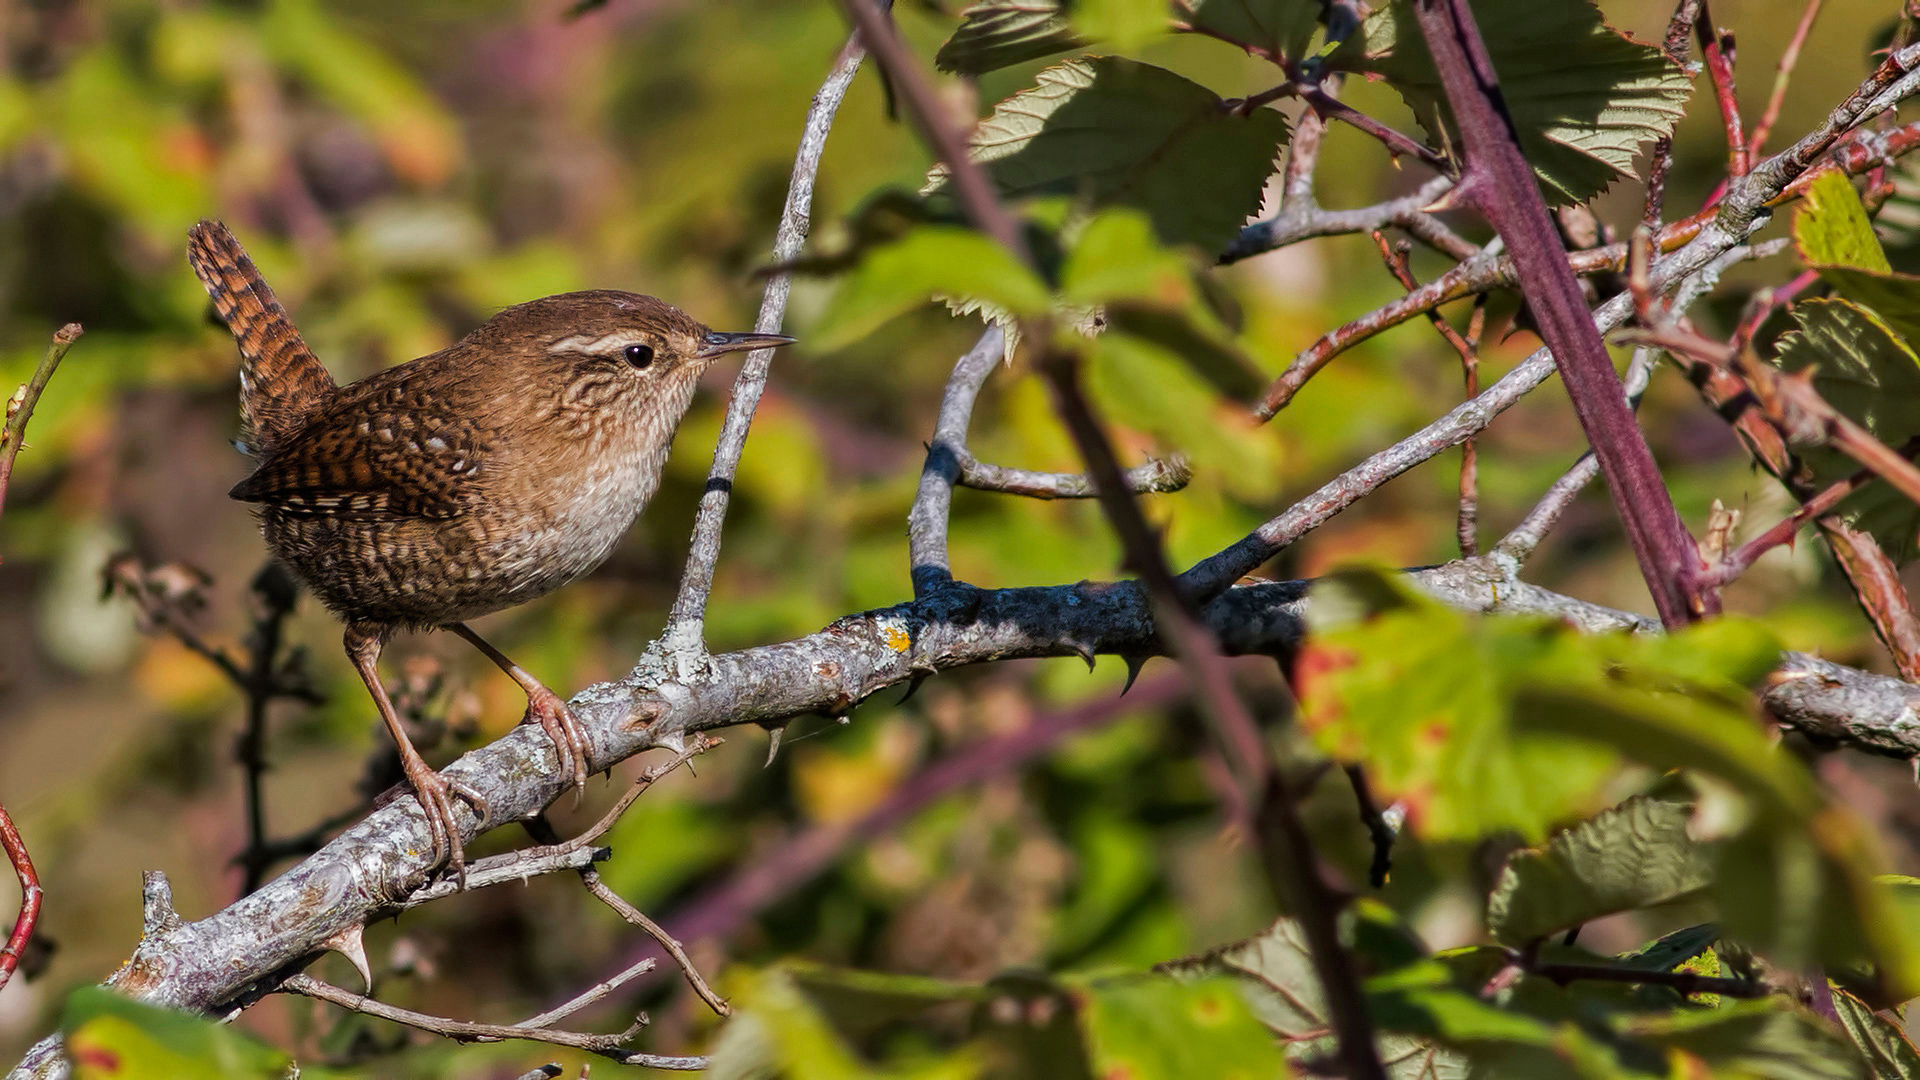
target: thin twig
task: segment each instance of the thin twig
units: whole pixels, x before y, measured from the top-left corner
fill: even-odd
[[[24,440],[26,428],[38,400],[67,351],[84,332],[79,324],[71,322],[56,332],[46,353],[32,375],[7,401],[4,424],[0,429],[0,509],[3,509],[14,462]],[[0,848],[4,850],[18,878],[22,894],[20,908],[6,944],[0,948],[0,989],[10,981],[32,936],[41,908],[44,894],[28,848],[4,806],[0,804]]]
[[[462,893],[470,893],[492,886],[525,882],[533,877],[584,869],[611,856],[611,850],[604,847],[583,847],[562,851],[547,849],[522,849],[480,859],[469,865],[465,889],[454,879],[442,879],[420,886],[397,905],[399,910],[410,910],[431,902]]]
[[[1464,260],[1478,253],[1478,248],[1447,229],[1426,209],[1453,187],[1452,179],[1441,175],[1430,180],[1413,193],[1362,208],[1343,210],[1326,210],[1296,196],[1282,203],[1281,210],[1273,217],[1245,226],[1218,260],[1226,265],[1312,238],[1363,233],[1395,225],[1455,259]]]
[[[5,499],[16,457],[23,444],[26,426],[45,388],[65,355],[84,332],[80,324],[70,322],[54,333],[50,346],[26,383],[22,384],[7,401],[4,425],[0,427],[0,511],[4,510]]]
[[[1673,139],[1671,133],[1657,138],[1651,151],[1642,222],[1649,229],[1658,230],[1661,226],[1667,177],[1673,162]],[[1686,70],[1691,28],[1697,17],[1702,0],[1679,0],[1663,40],[1663,52],[1673,64]]]
[[[1092,480],[1086,475],[1029,470],[982,463],[968,453],[962,460],[957,485],[971,489],[1015,495],[1042,500],[1094,498],[1096,494]],[[1151,459],[1122,473],[1127,488],[1132,494],[1176,493],[1186,487],[1192,476],[1191,465],[1183,455],[1175,454],[1163,459]]]
[[[956,363],[945,390],[917,492],[908,514],[908,550],[911,578],[916,598],[922,598],[953,582],[946,541],[953,488],[960,475],[972,410],[985,380],[1004,354],[1004,331],[998,326],[989,326],[975,344]]]
[[[1475,303],[1469,325],[1469,336],[1463,337],[1436,309],[1426,312],[1430,322],[1457,354],[1462,366],[1466,394],[1470,399],[1479,393],[1477,348],[1484,326],[1486,309],[1483,295]],[[1470,557],[1477,554],[1477,471],[1476,440],[1469,438],[1462,442],[1456,534],[1462,555]],[[1419,287],[1411,272],[1409,250],[1404,240],[1397,246],[1389,245],[1383,233],[1375,230],[1372,237],[1389,271],[1404,290],[1411,292]]]
[[[656,965],[652,958],[646,958],[630,965],[621,971],[554,1008],[512,1025],[517,1028],[545,1029],[574,1013],[603,999],[621,986],[654,969]]]
[[[1327,333],[1297,355],[1269,387],[1253,410],[1257,419],[1269,420],[1288,404],[1304,384],[1341,353],[1364,340],[1452,301],[1521,283],[1521,275],[1510,257],[1482,251],[1418,288]],[[1621,270],[1628,256],[1628,245],[1617,243],[1565,254],[1568,267],[1581,276]],[[1656,238],[1662,252],[1676,250],[1693,240],[1714,214],[1709,210],[1668,226]]]
[[[688,762],[694,757],[722,744],[724,739],[700,733],[693,738],[670,759],[652,766],[642,772],[617,802],[592,826],[567,840],[526,850],[524,854],[531,858],[565,854],[586,847],[612,829],[629,807],[656,782]]]
[[[43,890],[26,845],[4,806],[0,806],[0,843],[16,873],[22,893],[21,906],[5,946],[0,948],[0,989],[10,981],[32,936],[43,901]]]
[[[1644,341],[1707,362],[1746,381],[1761,412],[1794,443],[1819,441],[1849,456],[1885,480],[1913,502],[1920,503],[1920,469],[1834,407],[1806,380],[1784,375],[1746,352],[1736,354],[1730,347],[1680,326],[1663,326],[1622,336],[1624,340]]]
[[[723,1017],[731,1015],[731,1006],[714,992],[687,955],[681,943],[650,918],[622,898],[607,886],[595,870],[590,868],[580,871],[581,879],[588,891],[631,924],[639,927],[657,942],[677,964],[694,992],[717,1014]]]
[[[1483,430],[1492,420],[1546,380],[1555,371],[1551,350],[1542,347],[1481,393],[1396,444],[1375,453],[1314,491],[1234,544],[1190,568],[1182,577],[1201,597],[1216,595],[1241,577],[1252,572],[1289,545],[1395,477]],[[1719,234],[1697,247],[1691,246],[1658,264],[1653,275],[1655,288],[1667,289],[1695,275],[1712,276],[1731,263],[1758,253],[1761,249],[1724,242]],[[1604,334],[1624,324],[1632,313],[1632,296],[1621,292],[1593,310],[1594,327]]]
[[[1702,0],[1694,24],[1696,35],[1722,117],[1728,153],[1728,175],[1734,179],[1747,175],[1749,161],[1735,89],[1733,63],[1733,35],[1714,27],[1709,6]]]
[[[1410,156],[1444,174],[1450,174],[1453,166],[1444,156],[1410,137],[1341,101],[1315,86],[1295,85],[1287,88],[1314,108],[1323,117],[1341,121],[1379,141],[1393,157]]]
[[[282,983],[281,989],[325,1001],[350,1011],[380,1018],[462,1042],[534,1041],[588,1051],[620,1063],[665,1070],[692,1071],[707,1069],[711,1060],[705,1057],[681,1057],[647,1054],[624,1049],[622,1044],[636,1036],[645,1026],[644,1015],[625,1031],[615,1034],[590,1034],[515,1025],[498,1025],[456,1020],[399,1008],[327,983],[303,973],[291,976]]]
[[[1791,514],[1730,552],[1718,563],[1708,568],[1702,578],[1714,586],[1722,586],[1736,579],[1766,552],[1792,542],[1799,529],[1829,512],[1847,497],[1873,479],[1875,475],[1871,470],[1862,469],[1851,476],[1831,484],[1799,507]],[[1920,449],[1920,443],[1911,442],[1902,450],[1910,456],[1914,449]]]
[[[718,439],[709,478],[698,509],[686,568],[666,628],[655,648],[668,676],[682,680],[696,676],[705,657],[704,612],[711,590],[734,477],[752,419],[768,377],[773,349],[752,351],[744,360]],[[806,119],[771,257],[775,266],[787,266],[800,255],[808,234],[815,181],[833,118],[864,57],[864,50],[850,39],[814,97]],[[774,334],[781,329],[792,282],[792,272],[778,269],[768,277],[755,331]]]
[[[1781,112],[1794,69],[1806,40],[1823,4],[1823,0],[1808,0],[1796,29],[1778,62],[1775,78],[1768,101],[1760,118],[1754,126],[1748,145],[1748,154],[1753,157],[1759,156]]]
[[[1598,465],[1590,451],[1581,456],[1572,467],[1555,482],[1517,526],[1497,543],[1493,551],[1496,557],[1508,560],[1515,569],[1527,561],[1581,491],[1598,475]],[[1675,290],[1668,311],[1682,314],[1710,291],[1721,272],[1738,259],[1722,256],[1704,272],[1688,277]],[[1657,350],[1640,347],[1631,357],[1624,381],[1624,389],[1630,407],[1637,409],[1650,383]],[[1646,279],[1632,278],[1635,308],[1641,307],[1642,296],[1652,293],[1652,268],[1648,266]]]

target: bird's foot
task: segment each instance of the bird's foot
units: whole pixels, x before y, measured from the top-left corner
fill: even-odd
[[[419,762],[403,761],[404,771],[427,821],[432,840],[434,866],[445,864],[454,874],[462,891],[466,885],[464,846],[454,814],[453,800],[457,798],[468,803],[480,818],[479,830],[484,831],[491,819],[486,800],[474,789],[461,781],[450,779]]]
[[[571,775],[575,808],[579,805],[586,785],[591,746],[578,722],[558,694],[543,686],[528,693],[528,708],[523,723],[538,723],[553,743],[559,756],[561,771]]]

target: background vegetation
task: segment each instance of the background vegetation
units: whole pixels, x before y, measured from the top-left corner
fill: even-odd
[[[188,626],[218,648],[242,643],[264,550],[246,512],[223,494],[248,468],[233,450],[235,357],[182,257],[185,228],[209,215],[231,224],[340,381],[443,347],[508,303],[574,288],[613,287],[663,295],[716,327],[748,328],[803,116],[847,29],[833,4],[619,0],[576,13],[566,4],[33,0],[0,10],[0,385],[24,380],[61,323],[88,328],[37,410],[0,533],[0,793],[33,847],[48,897],[33,974],[0,992],[0,1050],[15,1054],[54,1025],[70,991],[106,977],[140,938],[139,870],[165,869],[188,919],[226,905],[246,884],[241,699],[217,669],[121,596],[102,598],[103,571],[123,551],[171,571],[205,601]],[[1125,664],[1027,661],[940,676],[903,703],[877,698],[844,720],[798,721],[773,764],[753,727],[659,784],[609,833],[605,882],[686,940],[696,963],[786,1040],[821,1001],[910,996],[916,984],[839,985],[796,1006],[780,960],[930,978],[927,1000],[974,1002],[969,986],[1008,972],[1130,972],[1260,934],[1276,912],[1253,845],[1222,795],[1226,770],[1172,665],[1151,664],[1124,699]],[[714,651],[782,640],[912,595],[902,528],[943,386],[978,325],[931,306],[823,349],[807,342],[832,305],[830,279],[799,279],[787,325],[803,343],[780,358],[745,452],[706,633]],[[1461,397],[1454,352],[1420,319],[1346,353],[1267,427],[1185,367],[1102,356],[1087,381],[1128,461],[1178,451],[1193,463],[1190,487],[1149,501],[1177,568],[1214,553],[1365,454],[1403,436]],[[380,998],[436,1014],[508,1021],[540,1010],[644,956],[643,938],[563,874],[436,904],[367,930]],[[623,675],[664,621],[732,373],[718,370],[681,434],[665,487],[615,558],[587,582],[489,621],[482,632],[556,689]],[[387,746],[325,615],[303,601],[286,627],[318,703],[278,702],[270,715],[265,811],[271,836],[294,836],[355,809],[391,780]],[[1212,273],[1245,350],[1269,376],[1321,333],[1402,293],[1363,234],[1300,244]],[[1121,550],[1093,504],[959,492],[950,536],[955,576],[983,587],[1117,576]],[[514,1076],[568,1053],[518,1044],[460,1047],[286,994],[250,1008],[237,1024],[308,1061],[383,1076]],[[1455,557],[1456,456],[1415,470],[1286,550],[1264,574],[1308,578],[1355,560],[1410,567]],[[1437,950],[1484,940],[1482,899],[1513,842],[1498,819],[1401,839],[1377,919]],[[1793,505],[1684,381],[1656,378],[1641,416],[1683,516],[1698,531],[1715,499],[1768,523]],[[1895,669],[1821,546],[1775,551],[1727,590],[1728,609],[1757,616],[1783,645],[1881,672]],[[814,211],[816,250],[845,249],[876,189],[918,189],[933,161],[870,70],[857,79],[828,145]],[[1586,446],[1560,391],[1552,387],[1521,402],[1479,440],[1480,516],[1490,537],[1506,530]],[[444,756],[502,733],[520,717],[519,691],[459,642],[420,636],[389,652]],[[1890,4],[1830,0],[1813,29],[1779,123],[1780,145],[1813,126],[1871,70],[1894,22]],[[1602,604],[1651,610],[1610,503],[1596,483],[1529,564],[1529,580]],[[1841,750],[1810,759],[1821,789],[1870,828],[1881,872],[1920,874],[1920,799],[1908,764]],[[1081,467],[1040,382],[1020,367],[993,376],[976,414],[971,447],[986,460],[1071,472]],[[1321,201],[1355,207],[1413,191],[1432,173],[1337,125],[1321,152]],[[1210,39],[1146,33],[1124,50],[1231,98],[1271,86],[1272,67]],[[926,1073],[963,1069],[961,1005],[916,1028],[842,1032],[817,1063],[847,1045]],[[1757,115],[1799,6],[1745,2],[1713,10],[1738,35],[1742,106]],[[1676,136],[1670,218],[1697,208],[1726,170],[1719,116],[1698,86]],[[673,977],[621,993],[651,1013],[650,1051],[704,1053],[719,1022]],[[1321,853],[1358,882],[1373,855],[1338,771],[1304,805]],[[928,769],[1029,725],[1073,721],[1081,733],[947,789]],[[1588,924],[1579,945],[1609,955],[1709,918],[1703,900]],[[1057,57],[939,83],[954,109],[984,114]],[[1754,282],[1782,283],[1800,270],[1789,251],[1735,271],[1697,316],[1728,328]],[[1123,1033],[1179,1008],[1238,1010],[1238,999],[1136,1000],[1101,994],[1103,1031]],[[1539,345],[1502,296],[1481,356],[1484,385]],[[902,4],[898,24],[923,58],[954,30],[958,5]],[[1354,77],[1341,99],[1407,133],[1422,129],[1391,88]],[[593,821],[645,759],[551,814],[562,835]],[[1672,10],[1664,0],[1603,3],[1608,23],[1657,41]],[[1287,691],[1270,661],[1234,666],[1262,714],[1278,714]],[[1595,207],[1625,235],[1642,208],[1639,184],[1621,181]],[[1264,1048],[1226,1041],[1220,1060],[1260,1069]],[[1587,799],[1521,827],[1528,835],[1607,801]],[[1894,241],[1903,227],[1904,185],[1880,224]],[[1794,1061],[1818,1060],[1821,1037],[1796,1031]],[[480,855],[525,842],[505,828],[475,846]],[[1411,264],[1423,281],[1447,265],[1421,248]],[[1617,800],[1650,782],[1637,772],[1607,790]],[[351,986],[345,962],[329,956],[317,971]],[[1462,214],[1453,225],[1477,243],[1488,231]]]

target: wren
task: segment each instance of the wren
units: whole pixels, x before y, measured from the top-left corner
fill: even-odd
[[[789,344],[794,339],[772,334],[715,332],[659,298],[598,289],[550,296],[506,308],[449,348],[339,387],[309,349],[241,246],[223,224],[205,220],[189,231],[189,261],[239,345],[243,447],[259,464],[229,495],[254,505],[267,546],[345,625],[344,646],[385,722],[433,837],[435,865],[445,861],[464,882],[464,855],[451,800],[470,802],[486,829],[488,808],[476,790],[431,770],[411,743],[376,672],[382,648],[398,630],[446,629],[472,643],[526,692],[526,722],[540,723],[578,794],[589,772],[590,744],[561,698],[473,632],[466,621],[537,598],[583,576],[605,560],[656,491],[675,431],[688,410],[699,374],[725,353]]]

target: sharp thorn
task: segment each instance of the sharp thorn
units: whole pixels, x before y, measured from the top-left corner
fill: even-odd
[[[766,759],[763,768],[770,768],[774,763],[783,740],[786,724],[769,728],[770,740]]]
[[[1131,655],[1124,658],[1127,668],[1127,675],[1119,696],[1123,696],[1132,688],[1149,657]]]

